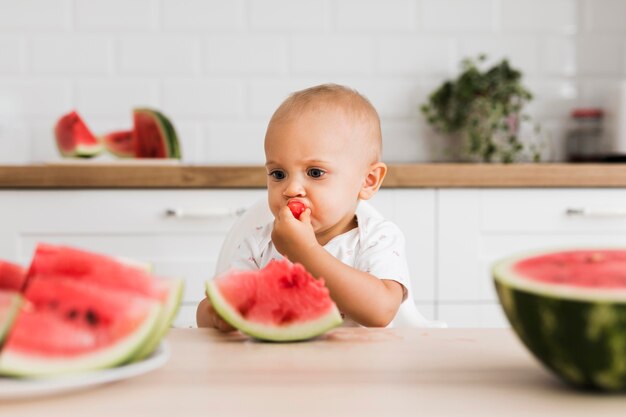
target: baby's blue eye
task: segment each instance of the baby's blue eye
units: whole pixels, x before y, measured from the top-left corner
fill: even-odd
[[[308,170],[308,175],[313,178],[319,178],[325,174],[325,171],[322,170],[317,168],[312,168]]]
[[[269,173],[270,176],[277,180],[281,180],[285,178],[285,173],[282,171],[277,170]]]

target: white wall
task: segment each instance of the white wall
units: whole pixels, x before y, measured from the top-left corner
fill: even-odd
[[[532,110],[558,140],[572,105],[604,105],[614,83],[626,76],[626,0],[160,0],[0,0],[0,162],[25,162],[58,159],[51,132],[56,117],[76,107],[96,133],[130,127],[132,106],[153,105],[172,117],[182,139],[184,161],[196,163],[263,163],[262,140],[266,123],[273,110],[290,91],[323,82],[345,83],[358,89],[372,100],[382,117],[385,140],[385,160],[408,162],[443,158],[432,147],[437,143],[419,115],[418,106],[443,79],[455,75],[461,58],[487,51],[494,59],[507,56],[526,73],[527,82],[536,95]]]

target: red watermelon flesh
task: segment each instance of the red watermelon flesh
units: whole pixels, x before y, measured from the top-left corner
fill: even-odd
[[[57,146],[61,155],[68,157],[91,157],[99,154],[102,150],[102,145],[89,129],[82,119],[75,110],[59,118],[54,129]]]
[[[32,280],[43,279],[54,279],[62,276],[68,279],[89,281],[102,287],[128,291],[163,301],[167,299],[169,290],[167,286],[154,278],[144,270],[122,263],[111,257],[65,246],[59,246],[42,243],[37,246],[27,277],[27,285],[31,285]]]
[[[158,302],[126,292],[106,289],[85,282],[58,279],[54,280],[38,280],[32,283],[25,293],[25,298],[35,307],[22,319],[31,324],[19,328],[21,317],[16,321],[15,336],[12,332],[7,345],[10,349],[11,343],[19,343],[20,348],[35,353],[42,352],[46,355],[71,355],[109,345],[118,339],[134,332],[146,319]],[[36,335],[28,334],[28,330],[37,329],[31,325],[36,322],[47,323],[56,328],[40,332]],[[76,333],[67,339],[67,329]]]
[[[537,256],[523,259],[513,266],[514,271],[527,279],[545,283],[563,285],[601,289],[626,289],[626,251],[605,249],[599,250],[573,250],[544,254]]]
[[[20,265],[16,264],[6,261],[0,260],[0,290],[6,290],[21,291],[26,277],[26,272],[25,268]]]
[[[331,299],[323,279],[314,279],[301,264],[293,264],[286,260],[270,262],[264,269],[257,271],[228,271],[207,283],[207,292],[216,311],[229,323],[243,332],[263,340],[284,341],[301,340],[314,337],[340,324],[342,320],[335,304]]]
[[[294,217],[299,220],[301,214],[306,210],[306,206],[301,201],[297,200],[291,200],[287,204]]]
[[[167,133],[157,117],[151,111],[141,110],[135,110],[134,115],[134,129],[133,136],[135,148],[135,156],[139,158],[170,158],[170,153],[169,146],[167,137]]]
[[[102,139],[104,146],[108,151],[117,156],[123,158],[131,158],[135,156],[135,147],[133,130],[124,130],[109,133],[103,136]]]

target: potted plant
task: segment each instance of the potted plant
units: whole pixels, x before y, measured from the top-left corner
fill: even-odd
[[[532,98],[532,94],[522,83],[522,72],[511,67],[506,59],[485,70],[480,70],[479,65],[486,60],[486,55],[481,55],[476,59],[467,58],[462,61],[462,72],[456,79],[446,81],[429,96],[428,101],[420,107],[428,122],[439,132],[457,137],[461,141],[462,153],[471,161],[508,163],[523,160],[540,161],[540,153],[536,146],[527,146],[520,140],[519,131],[521,121],[530,121],[530,117],[522,113],[524,107]],[[535,125],[535,133],[539,132],[539,125]]]

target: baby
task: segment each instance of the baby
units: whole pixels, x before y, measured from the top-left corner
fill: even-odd
[[[376,327],[386,327],[394,318],[409,289],[409,275],[405,257],[404,238],[398,227],[381,217],[364,202],[374,196],[380,187],[387,171],[386,165],[380,161],[382,144],[380,121],[376,110],[367,99],[354,90],[338,85],[326,84],[295,92],[280,105],[270,120],[265,138],[268,201],[274,220],[241,242],[230,267],[240,269],[262,269],[273,259],[285,257],[294,262],[301,263],[314,277],[323,277],[333,299],[349,324]],[[214,327],[225,332],[233,329],[217,315],[206,297],[197,308],[198,327]],[[307,207],[297,220],[287,205],[298,201]]]

